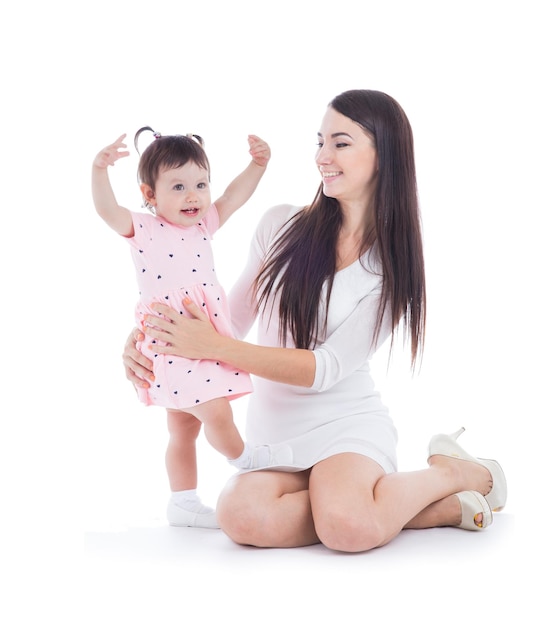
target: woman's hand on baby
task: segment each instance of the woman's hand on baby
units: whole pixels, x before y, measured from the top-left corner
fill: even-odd
[[[138,329],[134,329],[127,339],[122,356],[124,366],[127,379],[137,387],[149,388],[151,384],[147,381],[154,381],[153,368],[153,363],[138,350],[137,346],[137,342],[144,340],[144,334]]]
[[[248,142],[250,147],[249,151],[251,155],[254,162],[258,165],[262,167],[266,167],[271,157],[271,153],[269,145],[263,140],[259,137],[255,135],[248,135]]]
[[[129,152],[123,149],[127,147],[123,142],[127,134],[123,134],[113,143],[102,149],[96,156],[93,163],[94,166],[103,169],[109,166],[113,166],[118,159],[129,156]]]
[[[147,316],[146,321],[147,326],[146,333],[151,337],[160,341],[161,343],[154,343],[153,350],[158,353],[175,355],[193,359],[215,359],[213,351],[214,340],[219,336],[205,313],[194,303],[186,298],[184,305],[192,317],[182,314],[168,306],[158,303],[153,303],[152,308],[158,313],[158,317]]]

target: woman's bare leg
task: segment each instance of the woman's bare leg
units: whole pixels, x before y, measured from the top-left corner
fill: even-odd
[[[275,547],[284,548],[304,546],[314,544],[319,541],[314,528],[309,499],[309,471],[292,473],[271,471],[256,471],[232,477],[221,494],[217,506],[217,516],[220,526],[233,541],[242,544],[263,547]]]
[[[460,506],[451,495],[464,490],[475,490],[487,495],[491,487],[490,473],[480,465],[447,457],[432,457],[430,468],[414,472],[385,474],[381,467],[369,458],[355,454],[339,454],[319,463],[310,471],[295,473],[260,471],[234,476],[219,498],[217,513],[220,526],[237,543],[266,547],[293,547],[309,545],[320,541],[332,549],[349,552],[364,551],[386,544],[399,534],[404,527],[423,528],[434,526],[457,525],[460,521]]]
[[[367,550],[386,544],[419,515],[423,515],[422,524],[428,515],[430,521],[436,512],[436,526],[452,524],[453,510],[445,502],[423,514],[427,507],[460,491],[472,489],[486,495],[491,490],[491,476],[483,466],[447,457],[437,456],[431,458],[429,468],[413,472],[385,474],[381,467],[372,460],[362,456],[348,453],[336,455],[319,463],[313,468],[310,478],[310,500],[317,533],[321,541],[330,548],[343,551],[356,552]]]
[[[461,524],[462,520],[462,512],[460,500],[454,495],[450,495],[428,506],[405,525],[404,529],[423,529],[447,526],[457,526]],[[478,514],[476,517],[476,522],[481,523],[484,515]]]

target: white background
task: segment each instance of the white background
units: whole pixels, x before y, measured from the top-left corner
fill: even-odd
[[[310,203],[319,182],[313,160],[317,129],[328,101],[345,89],[366,88],[384,90],[399,101],[413,125],[424,229],[429,309],[426,356],[418,377],[410,376],[408,353],[397,351],[387,376],[385,350],[374,361],[377,382],[400,431],[400,470],[424,467],[427,441],[434,433],[466,426],[469,452],[500,459],[510,481],[509,513],[529,514],[529,484],[545,413],[542,395],[544,340],[542,223],[544,210],[544,48],[538,1],[382,2],[248,2],[98,1],[83,5],[56,0],[2,9],[2,172],[5,225],[1,248],[4,303],[2,307],[4,400],[0,461],[4,501],[8,504],[3,541],[14,580],[26,580],[28,562],[41,553],[52,560],[84,530],[110,529],[163,518],[168,489],[162,460],[167,436],[162,410],[140,407],[122,370],[120,354],[131,324],[136,290],[128,249],[95,215],[90,194],[90,166],[96,152],[125,131],[130,139],[141,125],[151,125],[165,134],[194,132],[204,137],[212,168],[213,196],[248,163],[246,135],[253,132],[268,140],[274,156],[257,193],[214,238],[219,275],[228,290],[242,265],[254,227],[266,208],[278,203]],[[232,470],[205,442],[200,442],[200,492],[210,504]],[[110,172],[120,203],[139,208],[135,150]],[[244,430],[244,399],[234,404],[238,426]]]

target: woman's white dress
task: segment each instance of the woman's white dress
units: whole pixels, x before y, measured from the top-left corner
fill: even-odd
[[[372,342],[382,281],[380,265],[366,253],[363,258],[336,273],[332,290],[325,334],[322,342],[313,351],[316,361],[316,373],[312,388],[298,387],[253,377],[254,391],[249,400],[246,424],[246,439],[251,444],[274,444],[284,458],[288,449],[291,453],[280,464],[284,470],[295,471],[307,468],[330,456],[345,452],[362,454],[376,461],[388,473],[396,471],[396,454],[397,432],[370,375],[369,361],[374,352],[390,336],[390,319],[385,319],[377,343]],[[228,296],[235,335],[243,340],[255,322],[255,302],[252,285],[266,253],[289,218],[302,209],[289,205],[279,205],[269,210],[261,220],[251,244],[247,265]],[[265,346],[279,346],[278,316],[268,303],[268,309],[259,313],[256,343]]]

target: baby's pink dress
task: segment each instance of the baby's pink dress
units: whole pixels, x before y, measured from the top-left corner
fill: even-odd
[[[233,336],[227,297],[216,278],[211,244],[212,236],[219,227],[219,219],[216,207],[212,205],[202,220],[192,227],[183,227],[172,224],[151,214],[132,213],[135,235],[129,239],[140,293],[140,299],[135,310],[137,325],[146,333],[142,317],[147,314],[158,315],[148,306],[153,302],[161,302],[184,314],[189,315],[182,302],[186,296],[201,306],[218,332],[226,336]],[[156,353],[147,347],[156,340],[147,336],[139,347],[143,354],[152,360],[155,380],[149,389],[138,389],[139,399],[147,405],[156,405],[174,409],[186,409],[218,397],[233,399],[252,391],[252,383],[248,374],[222,363],[208,360],[195,360]]]

